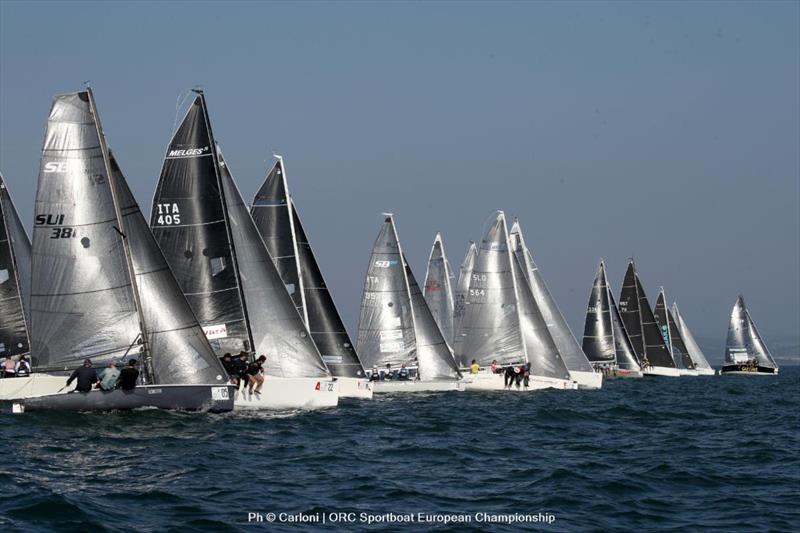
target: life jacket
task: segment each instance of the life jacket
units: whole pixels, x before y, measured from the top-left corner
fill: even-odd
[[[31,372],[31,368],[29,363],[26,359],[22,361],[19,361],[16,368],[16,372],[17,376],[28,376]]]

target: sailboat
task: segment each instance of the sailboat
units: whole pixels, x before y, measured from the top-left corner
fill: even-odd
[[[607,279],[604,262],[602,258],[594,281],[587,308],[582,348],[585,354],[594,367],[610,377],[643,377],[634,351],[617,309],[609,283]]]
[[[307,327],[327,367],[337,379],[340,397],[372,398],[372,388],[327,286],[300,219],[294,200],[289,193],[284,162],[282,156],[276,156],[276,161],[256,195],[251,208],[251,216],[299,313]]]
[[[481,243],[471,271],[469,286],[465,302],[465,311],[460,326],[457,360],[468,363],[474,360],[485,370],[468,376],[467,390],[503,390],[508,388],[504,376],[484,369],[495,363],[499,369],[511,367],[516,368],[530,364],[529,386],[520,390],[533,390],[545,388],[576,389],[577,386],[559,353],[525,274],[525,268],[519,255],[512,253],[504,213],[498,210]]]
[[[578,383],[580,388],[601,389],[603,373],[595,371],[571,331],[559,308],[546,285],[528,247],[526,246],[519,221],[515,218],[510,235],[510,243],[512,251],[518,256],[524,268],[523,272],[531,288],[533,296],[542,314],[560,355],[569,370],[572,379]]]
[[[475,260],[477,256],[477,248],[474,242],[470,241],[468,247],[465,257],[460,267],[459,275],[454,293],[454,300],[453,323],[454,333],[453,348],[457,363],[460,368],[468,368],[471,362],[458,359],[459,354],[463,354],[463,341],[466,336],[461,334],[461,325],[466,309],[466,298],[468,293],[470,281]]]
[[[695,368],[695,362],[693,361],[679,329],[669,308],[666,303],[665,289],[661,286],[654,310],[654,316],[658,325],[665,343],[671,354],[681,376],[697,376],[699,375]]]
[[[338,405],[338,386],[327,369],[274,264],[245,204],[213,135],[203,92],[196,89],[196,95],[169,144],[154,198],[151,216],[151,228],[181,288],[217,355],[242,352],[266,356],[264,385],[261,394],[236,393],[236,409],[314,409]]]
[[[680,313],[676,302],[673,303],[671,312],[681,336],[685,344],[691,359],[695,365],[694,369],[697,374],[701,376],[706,375],[715,375],[715,371],[710,365],[687,325],[683,319]]]
[[[358,330],[358,351],[368,368],[372,379],[384,378],[373,382],[375,392],[409,392],[463,390],[463,383],[451,350],[435,322],[403,253],[392,214],[385,212],[383,224],[373,247],[365,280]],[[408,380],[386,379],[388,375],[395,376],[404,369],[410,375]]]
[[[777,375],[780,369],[766,346],[756,327],[746,306],[742,295],[739,296],[732,311],[728,332],[725,354],[725,362],[719,374],[772,375]]]
[[[159,249],[115,159],[107,147],[91,89],[55,97],[50,113],[42,153],[37,192],[32,261],[31,315],[31,351],[37,372],[67,371],[90,357],[96,367],[133,358],[142,361],[141,385],[130,391],[123,390],[59,393],[19,399],[12,405],[15,412],[40,410],[85,411],[153,407],[169,409],[223,411],[232,410],[234,387],[227,384],[228,376],[214,354]]]
[[[452,347],[454,339],[454,316],[453,275],[445,253],[443,241],[440,233],[437,233],[429,257],[424,288],[424,298],[439,328],[448,344]]]
[[[636,354],[640,366],[644,375],[678,377],[680,373],[665,342],[649,304],[635,267],[634,260],[630,259],[623,283],[620,297],[619,308],[620,314]]]

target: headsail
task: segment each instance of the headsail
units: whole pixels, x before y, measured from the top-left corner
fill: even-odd
[[[445,253],[441,234],[437,233],[431,251],[428,263],[424,292],[424,298],[441,332],[448,344],[452,346],[454,339],[454,328],[453,317],[454,313],[453,280],[453,275]]]
[[[569,370],[576,371],[592,372],[593,368],[574,336],[550,292],[525,242],[519,222],[515,219],[510,236],[510,245],[514,253],[520,257],[520,262],[525,268],[524,273],[529,283],[534,298],[539,307],[560,354]]]
[[[698,369],[711,369],[711,366],[708,362],[700,347],[696,341],[678,309],[677,303],[673,301],[672,313],[690,356]]]
[[[378,366],[382,368],[389,364],[395,367],[405,364],[411,366],[415,365],[417,361],[414,321],[403,258],[392,215],[386,215],[383,225],[373,246],[366,275],[359,319],[357,349],[366,367]]]
[[[289,196],[283,159],[279,157],[255,197],[251,209],[251,215],[287,289],[306,324],[315,343],[319,350],[326,365],[335,376],[364,377],[364,370],[327,286],[302,224],[293,199]]]
[[[461,265],[458,279],[456,289],[454,293],[454,306],[453,319],[454,335],[453,348],[455,354],[463,353],[463,341],[465,337],[461,330],[461,325],[465,312],[467,296],[475,259],[477,255],[477,249],[474,242],[470,241],[464,260]],[[462,367],[466,367],[469,362],[461,361],[457,359],[458,364]]]
[[[609,291],[606,276],[604,263],[601,259],[593,284],[587,308],[582,346],[582,350],[591,362],[598,363],[612,364],[616,362],[616,349]]]
[[[616,357],[617,365],[620,369],[636,371],[640,371],[641,369],[634,349],[613,296],[613,293],[609,283],[608,288],[608,294],[610,302],[616,352]]]
[[[475,259],[465,302],[465,312],[460,327],[461,343],[457,343],[459,351],[455,356],[460,365],[467,367],[473,358],[481,365],[488,365],[495,359],[499,365],[526,363],[527,358],[520,328],[520,322],[517,306],[518,296],[511,267],[512,255],[509,249],[505,216],[502,211],[497,211],[495,218],[481,242],[479,250]]]
[[[665,293],[662,286],[659,293],[654,310],[654,315],[661,332],[665,343],[669,349],[677,368],[690,369],[694,369],[694,364],[689,354],[685,344],[672,315],[667,307]]]
[[[403,255],[405,270],[413,313],[416,350],[420,379],[425,381],[445,379],[458,379],[460,374],[452,352],[441,332],[427,303],[422,294],[411,269]]]
[[[0,173],[0,356],[4,357],[30,353],[30,339],[29,334],[30,316],[29,307],[31,265],[31,243],[24,229],[3,178]]]
[[[178,287],[116,163],[106,149],[91,90],[54,97],[44,143],[37,195],[33,250],[33,269],[31,302],[33,351],[40,368],[70,366],[88,356],[98,363],[135,354],[142,348],[148,380],[154,383],[210,384],[226,381],[225,372],[211,350]]]
[[[212,345],[218,353],[255,350],[250,338],[225,210],[217,167],[214,139],[208,119],[204,96],[201,92],[196,97],[170,141],[154,197],[150,223],[152,231],[185,295]]]
[[[743,299],[740,294],[733,308],[730,321],[726,346],[725,357],[726,363],[737,364],[755,362],[760,366],[777,369],[777,365],[765,345],[756,328]]]

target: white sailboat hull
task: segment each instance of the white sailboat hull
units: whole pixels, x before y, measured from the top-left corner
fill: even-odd
[[[392,380],[388,381],[377,381],[373,382],[374,390],[375,394],[388,393],[405,393],[428,392],[461,391],[465,390],[465,382],[462,380],[418,381],[407,381]]]
[[[373,395],[373,386],[367,379],[363,378],[341,377],[337,377],[337,381],[339,385],[339,398],[346,398],[372,399]]]
[[[581,371],[570,371],[570,375],[572,379],[578,383],[579,388],[584,389],[602,389],[603,374],[599,372]]]
[[[698,376],[700,375],[696,370],[692,369],[679,369],[680,376]]]
[[[465,378],[467,391],[498,391],[507,390],[525,392],[550,388],[573,390],[577,389],[578,385],[575,381],[558,379],[539,376],[530,376],[528,387],[512,385],[506,388],[504,374],[494,374],[487,372],[481,372],[477,374],[468,374]]]
[[[339,383],[333,378],[282,378],[266,376],[264,383],[260,394],[249,394],[246,390],[238,391],[235,395],[234,410],[288,410],[297,409],[312,410],[337,407],[339,397]]]
[[[616,368],[613,373],[613,377],[622,378],[642,378],[643,374],[641,370],[626,369],[620,368]]]
[[[715,369],[711,368],[697,368],[695,370],[699,376],[711,376],[716,375]]]
[[[0,380],[0,400],[12,400],[35,397],[53,394],[66,391],[66,382],[69,375],[45,374],[39,374],[35,373],[27,377],[4,378]],[[69,389],[71,389],[75,387],[74,382]]]
[[[678,377],[681,375],[679,369],[675,368],[667,367],[663,367],[649,366],[642,370],[643,375],[648,376],[673,377]]]

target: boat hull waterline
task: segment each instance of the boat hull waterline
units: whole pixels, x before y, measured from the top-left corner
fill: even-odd
[[[73,392],[47,395],[23,399],[13,403],[12,408],[15,413],[35,411],[67,411],[74,412],[128,410],[147,408],[171,410],[214,412],[225,412],[233,410],[235,386],[229,385],[193,385],[169,384],[167,385],[143,385],[129,391],[118,389],[110,391],[94,390],[90,392]]]
[[[339,382],[332,378],[281,378],[266,376],[262,389],[260,394],[251,394],[246,391],[237,391],[235,395],[234,410],[312,410],[337,407],[339,398]]]

